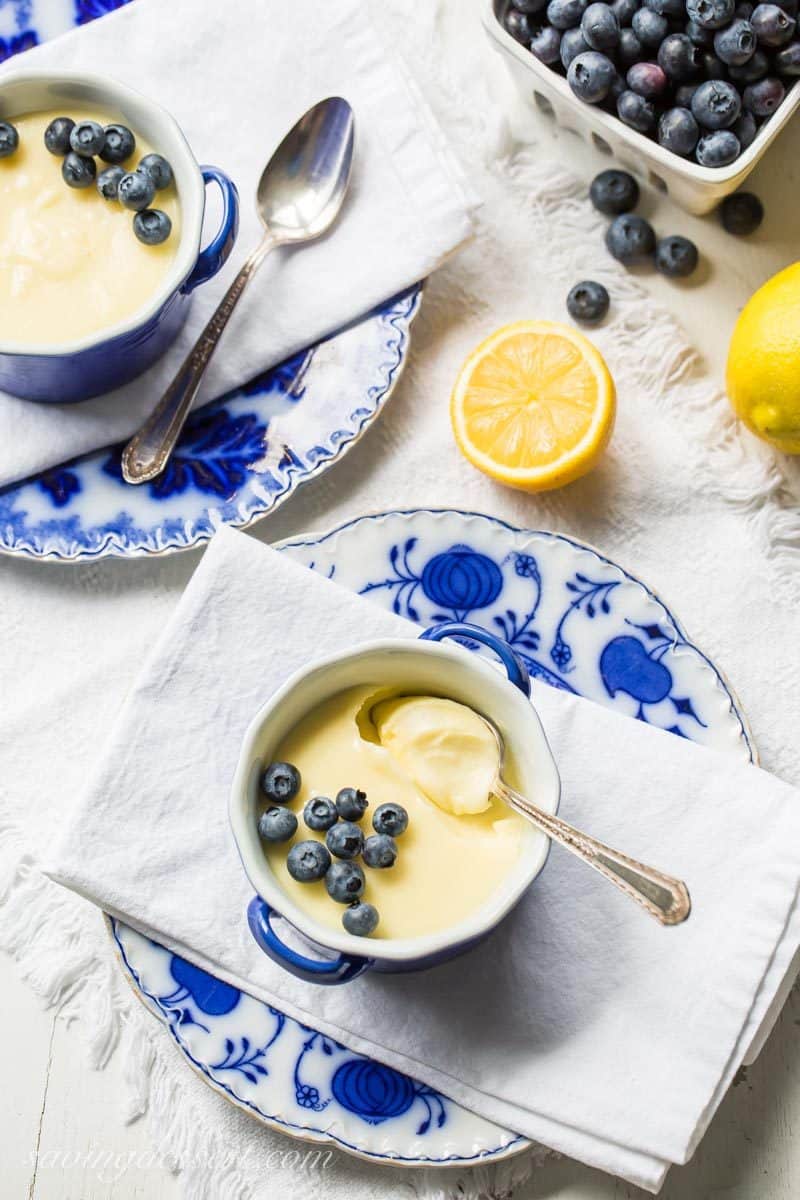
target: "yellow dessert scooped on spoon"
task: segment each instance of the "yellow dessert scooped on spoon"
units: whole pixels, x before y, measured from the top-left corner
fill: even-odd
[[[428,799],[443,810],[454,815],[470,815],[486,811],[490,807],[492,789],[498,772],[499,756],[495,739],[485,722],[468,706],[449,699],[429,696],[409,696],[381,701],[373,707],[370,714],[381,743],[405,773]]]

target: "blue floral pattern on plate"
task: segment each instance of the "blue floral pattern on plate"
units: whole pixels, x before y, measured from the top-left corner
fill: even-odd
[[[467,620],[504,637],[525,657],[537,689],[546,682],[749,762],[755,757],[746,723],[722,675],[689,640],[666,606],[639,581],[593,549],[557,534],[521,530],[481,514],[418,510],[360,518],[330,533],[291,540],[278,547],[293,559],[389,610],[426,626],[438,620]],[[524,1148],[528,1142],[475,1116],[425,1085],[348,1049],[171,954],[116,920],[111,924],[129,979],[157,1015],[165,1020],[179,1048],[215,1088],[269,1123],[379,1159],[391,1158],[415,1164],[496,1159]]]
[[[206,541],[222,523],[244,527],[272,511],[302,485],[341,457],[380,413],[402,370],[407,351],[410,326],[421,302],[420,284],[381,305],[373,314],[196,412],[187,424],[168,470],[148,486],[133,488],[122,482],[118,447],[99,451],[0,490],[0,551],[51,560],[77,560],[109,556],[134,556],[183,550]],[[0,0],[0,61],[120,7],[126,0]],[[270,420],[304,402],[325,417],[295,444],[271,453]]]

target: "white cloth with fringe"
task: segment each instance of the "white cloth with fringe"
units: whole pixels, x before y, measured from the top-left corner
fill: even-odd
[[[797,468],[738,430],[724,399],[704,375],[686,333],[650,300],[643,284],[598,253],[603,223],[586,200],[586,186],[533,146],[512,141],[505,119],[506,80],[472,14],[445,0],[385,0],[372,5],[387,40],[402,51],[484,202],[477,239],[431,278],[414,331],[408,369],[383,419],[345,460],[255,531],[264,540],[331,526],[367,511],[423,505],[488,511],[524,527],[557,529],[601,548],[656,589],[735,686],[765,767],[792,783],[800,783],[795,646],[800,636],[800,519]],[[193,554],[160,561],[96,562],[59,572],[21,561],[4,563],[0,583],[0,635],[6,648],[0,689],[7,699],[0,741],[0,894],[4,900],[0,936],[37,992],[75,1018],[89,1040],[93,1061],[101,1065],[119,1046],[130,1083],[129,1115],[148,1113],[155,1151],[181,1170],[186,1200],[276,1200],[342,1193],[356,1200],[382,1194],[444,1200],[526,1195],[523,1182],[546,1152],[540,1149],[486,1169],[394,1172],[334,1153],[323,1177],[283,1166],[279,1156],[288,1139],[261,1128],[213,1093],[179,1060],[167,1031],[145,1013],[122,980],[95,910],[44,879],[35,863],[66,801],[77,794],[148,647],[159,633],[197,561]],[[609,361],[620,397],[618,428],[604,461],[593,474],[565,491],[534,498],[501,489],[466,465],[452,445],[445,400],[460,362],[477,341],[502,322],[528,316],[562,318],[563,297],[576,278],[589,276],[610,284],[615,299],[610,321],[592,336]]]

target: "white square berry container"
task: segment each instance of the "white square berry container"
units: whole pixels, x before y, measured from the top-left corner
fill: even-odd
[[[698,215],[709,213],[727,196],[739,188],[768,148],[794,114],[800,102],[800,80],[789,89],[783,102],[768,122],[762,126],[750,147],[730,166],[718,169],[703,167],[674,154],[626,125],[615,116],[581,101],[573,94],[565,78],[541,62],[502,28],[501,17],[508,5],[508,0],[482,0],[484,27],[493,45],[503,56],[525,100],[554,118],[558,124],[592,142],[600,152],[611,156],[640,179],[669,196],[686,211]]]

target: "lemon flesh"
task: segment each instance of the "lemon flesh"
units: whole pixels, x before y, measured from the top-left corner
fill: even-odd
[[[546,321],[521,322],[501,328],[479,345],[463,364],[451,397],[451,419],[457,444],[472,464],[500,482],[526,490],[539,491],[559,487],[580,477],[594,466],[612,434],[615,412],[615,389],[602,355],[584,336],[568,326]]]

